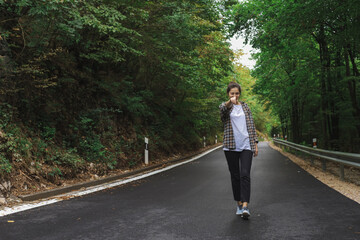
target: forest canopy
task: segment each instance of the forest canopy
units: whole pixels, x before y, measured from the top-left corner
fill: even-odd
[[[85,171],[91,171],[101,175],[112,169],[135,166],[142,163],[145,136],[150,138],[151,158],[201,148],[204,135],[209,143],[214,143],[216,135],[221,135],[222,127],[220,122],[218,106],[224,100],[227,83],[234,80],[233,52],[227,40],[226,30],[222,21],[226,1],[199,0],[195,1],[158,0],[154,1],[132,0],[62,0],[1,0],[0,5],[0,157],[1,175],[15,174],[15,169],[23,169],[26,174],[40,176],[56,181],[64,177],[73,177]],[[96,168],[89,168],[89,163],[96,164]],[[29,166],[34,166],[34,170],[28,170]]]
[[[257,63],[251,75],[257,79],[253,90],[280,120],[279,130],[292,142],[310,144],[313,138],[317,138],[321,148],[353,152],[360,152],[360,76],[358,67],[360,63],[360,1],[354,0],[346,0],[342,1],[334,0],[289,1],[277,0],[265,1],[259,0],[250,0],[239,3],[235,2],[228,8],[226,22],[227,28],[232,35],[242,34],[253,47],[259,50],[255,57]]]

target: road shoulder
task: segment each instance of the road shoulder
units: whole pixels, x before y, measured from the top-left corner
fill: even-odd
[[[356,184],[341,180],[336,176],[331,173],[322,171],[322,170],[316,167],[311,165],[311,163],[292,154],[287,152],[276,146],[272,142],[268,142],[270,147],[279,152],[286,157],[306,171],[320,181],[343,195],[356,202],[360,204],[360,186],[356,185]]]

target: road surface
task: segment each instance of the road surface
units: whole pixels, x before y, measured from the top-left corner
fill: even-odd
[[[156,239],[272,239],[334,239],[338,240],[351,239],[360,239],[360,205],[323,184],[276,151],[270,148],[265,141],[259,144],[259,156],[253,160],[251,174],[252,193],[249,206],[252,215],[248,221],[235,215],[236,205],[232,198],[230,177],[223,151],[219,149],[195,161],[145,179],[115,188],[85,196],[22,212],[0,218],[0,240],[24,239],[39,240],[92,239],[97,240]],[[9,224],[9,220],[15,221]]]

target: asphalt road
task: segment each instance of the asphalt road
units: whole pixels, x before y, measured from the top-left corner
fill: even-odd
[[[112,189],[11,215],[0,218],[0,240],[39,239],[43,240],[88,239],[101,240],[114,239],[118,240],[129,239],[266,239],[334,239],[338,240],[353,239],[360,239],[360,204],[348,199],[320,182],[282,155],[269,147],[266,143],[259,143],[259,157],[254,159],[251,173],[252,183],[252,193],[249,206],[252,215],[248,221],[235,215],[236,205],[232,198],[230,178],[223,151],[219,149],[195,161],[136,182]],[[14,220],[13,224],[7,221]]]

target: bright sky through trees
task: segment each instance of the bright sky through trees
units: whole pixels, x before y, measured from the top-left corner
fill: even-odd
[[[245,66],[249,68],[249,69],[253,69],[256,62],[255,60],[251,59],[251,53],[252,53],[256,50],[254,49],[253,49],[251,45],[246,44],[245,46],[244,42],[243,44],[244,40],[240,35],[237,39],[236,36],[235,36],[230,39],[231,47],[231,49],[235,51],[236,50],[242,49],[244,53],[244,54],[240,60],[240,63]]]
[[[245,66],[249,68],[249,69],[253,69],[255,64],[256,64],[256,61],[251,58],[251,54],[255,52],[255,48],[254,50],[251,45],[247,44],[244,44],[244,39],[242,36],[238,36],[238,38],[235,34],[230,40],[231,45],[231,49],[234,51],[241,49],[242,49],[244,54],[240,60],[240,63]],[[244,0],[238,0],[239,3],[244,2]]]

